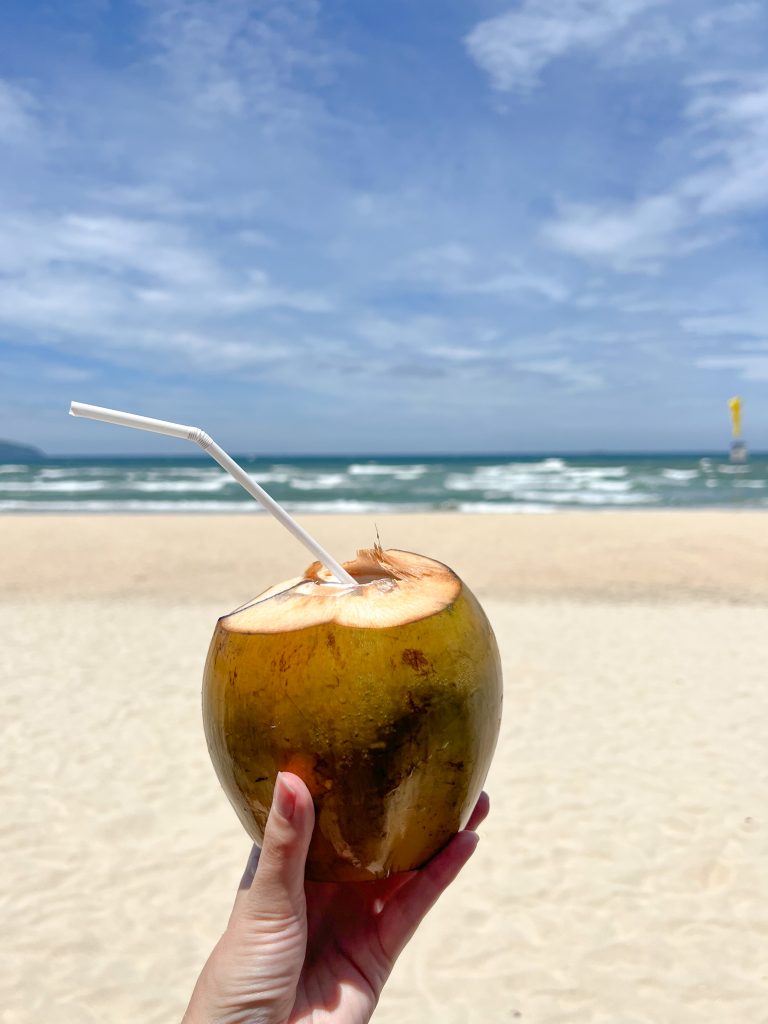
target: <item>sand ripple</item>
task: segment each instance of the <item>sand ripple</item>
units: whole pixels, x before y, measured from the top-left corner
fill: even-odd
[[[503,652],[507,690],[503,736],[489,783],[493,806],[477,855],[403,956],[374,1019],[380,1024],[530,1022],[552,1024],[710,1024],[714,1020],[761,1024],[768,1019],[768,688],[765,683],[768,645],[763,608],[712,605],[506,604],[495,600],[489,606]],[[155,607],[148,604],[86,601],[3,606],[6,644],[1,655],[4,742],[0,747],[2,877],[0,899],[5,935],[14,937],[0,973],[1,1024],[166,1023],[180,1018],[200,966],[223,926],[249,845],[215,779],[205,748],[199,709],[200,676],[216,610],[209,606]]]

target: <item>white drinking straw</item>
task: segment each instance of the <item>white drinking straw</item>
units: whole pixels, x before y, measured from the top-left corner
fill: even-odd
[[[217,462],[247,491],[255,498],[324,565],[338,582],[356,586],[357,581],[327,552],[205,432],[199,428],[72,401],[69,415],[84,417],[118,425],[131,427],[192,441],[197,444]]]

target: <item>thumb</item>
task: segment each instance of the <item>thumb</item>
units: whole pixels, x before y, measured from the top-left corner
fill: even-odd
[[[304,914],[304,877],[306,860],[314,825],[314,809],[312,797],[304,782],[297,776],[287,772],[280,772],[277,776],[272,804],[267,823],[257,869],[244,906],[244,915],[259,917]]]

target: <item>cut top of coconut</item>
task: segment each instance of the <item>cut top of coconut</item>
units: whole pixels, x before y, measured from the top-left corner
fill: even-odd
[[[342,563],[355,580],[356,586],[338,583],[319,561],[310,565],[303,576],[278,584],[221,620],[221,626],[232,633],[267,633],[292,631],[328,623],[361,628],[388,628],[423,619],[439,612],[456,600],[461,589],[461,581],[451,569],[439,562],[419,554],[391,549],[385,551],[377,544],[371,549],[360,550],[354,560]]]

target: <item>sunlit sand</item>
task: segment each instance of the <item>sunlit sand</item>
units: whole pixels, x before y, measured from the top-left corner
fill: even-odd
[[[534,1021],[539,1024],[711,1024],[712,1020],[759,1022],[768,1004],[768,817],[768,686],[768,532],[764,515],[747,513],[575,513],[543,517],[380,516],[376,520],[383,545],[423,551],[454,566],[482,600],[497,632],[505,673],[505,714],[500,744],[487,786],[493,803],[477,854],[402,956],[374,1019],[381,1024]],[[7,952],[0,976],[1,1024],[178,1021],[203,961],[224,926],[250,844],[216,781],[205,747],[199,708],[202,665],[215,620],[273,582],[300,573],[308,559],[297,544],[265,517],[5,517],[0,545],[0,597],[3,607],[2,877],[0,892]],[[307,517],[301,521],[342,560],[374,539],[373,517]]]

